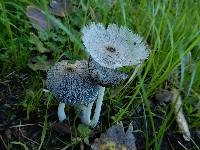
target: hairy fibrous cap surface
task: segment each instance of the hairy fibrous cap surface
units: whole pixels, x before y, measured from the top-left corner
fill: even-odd
[[[125,73],[120,72],[118,69],[113,69],[105,67],[102,66],[98,63],[91,57],[89,58],[88,67],[89,71],[91,76],[96,83],[104,87],[112,87],[120,84],[127,80],[130,77]]]
[[[143,62],[147,58],[149,54],[149,50],[147,45],[144,43],[142,38],[138,35],[129,30],[128,28],[124,26],[120,26],[120,27],[115,24],[109,24],[106,29],[101,23],[91,23],[88,25],[83,27],[82,31],[83,35],[82,39],[87,51],[96,62],[97,62],[102,66],[109,68],[116,68],[120,67],[125,66],[137,65]]]
[[[60,102],[68,104],[84,104],[88,105],[87,104],[96,100],[98,93],[98,86],[91,78],[89,74],[88,67],[88,63],[85,61],[77,61],[73,64],[70,64],[68,61],[64,60],[63,61],[56,63],[47,73],[47,79],[46,81],[47,87],[56,97]]]

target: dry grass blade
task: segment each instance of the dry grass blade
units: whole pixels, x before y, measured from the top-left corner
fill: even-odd
[[[183,137],[186,141],[190,141],[191,137],[191,135],[189,129],[188,124],[185,118],[182,108],[182,102],[181,97],[178,91],[174,89],[172,92],[173,92],[172,102],[175,103],[175,113],[177,113],[177,115],[176,120],[179,128],[183,135]]]
[[[182,102],[181,97],[178,91],[179,90],[173,89],[172,91],[164,90],[161,92],[157,94],[156,95],[156,99],[158,102],[158,103],[162,104],[167,103],[171,101],[174,107],[174,112],[176,115],[176,121],[180,131],[183,135],[184,140],[186,141],[190,141],[191,137],[189,129],[188,124],[184,115],[182,107]]]

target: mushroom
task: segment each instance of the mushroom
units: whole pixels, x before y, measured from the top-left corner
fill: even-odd
[[[90,56],[88,64],[89,71],[92,78],[101,86],[102,86],[97,99],[95,113],[92,121],[90,121],[88,117],[91,126],[96,126],[98,122],[100,114],[103,98],[105,87],[111,87],[115,85],[119,84],[126,80],[128,77],[127,75],[118,71],[119,68],[125,66],[130,66],[134,65],[138,66],[147,58],[149,54],[149,50],[146,44],[144,43],[142,38],[136,34],[132,33],[129,29],[123,26],[119,27],[115,24],[111,24],[106,28],[100,23],[91,23],[87,26],[83,27],[82,31],[83,35],[82,39],[87,51]],[[88,105],[88,107],[84,105],[82,113],[84,114],[86,111],[91,112],[92,107],[93,103]]]
[[[122,73],[117,69],[113,69],[105,67],[104,67],[99,64],[90,56],[89,58],[88,67],[91,78],[98,84],[99,84],[98,97],[96,101],[96,106],[93,118],[94,119],[90,120],[91,112],[94,102],[91,103],[86,106],[83,105],[81,109],[82,109],[82,121],[83,123],[88,124],[92,127],[95,127],[97,124],[99,120],[101,110],[101,106],[102,106],[105,87],[112,87],[121,83],[128,79],[128,75],[124,73]],[[83,117],[84,115],[86,118]]]
[[[148,46],[144,43],[142,38],[138,35],[131,32],[127,27],[123,26],[119,27],[115,24],[109,24],[107,28],[104,27],[103,24],[99,23],[91,23],[87,26],[83,27],[82,31],[83,35],[82,39],[87,51],[96,62],[105,67],[114,69],[117,68],[124,66],[129,66],[141,64],[147,58],[149,54],[149,50]]]
[[[66,119],[66,116],[64,111],[65,105],[65,104],[74,105],[84,105],[86,106],[96,100],[98,93],[99,86],[94,82],[93,81],[89,74],[87,61],[77,61],[73,64],[70,64],[69,61],[63,60],[63,61],[56,63],[47,73],[47,78],[46,83],[47,87],[55,96],[60,103],[58,109],[58,117],[61,122]],[[82,119],[83,122],[85,122],[84,119]],[[84,118],[88,117],[82,116]]]
[[[99,120],[101,109],[102,104],[103,100],[104,93],[105,89],[105,87],[99,86],[98,93],[98,97],[96,101],[96,106],[94,112],[94,114],[92,120],[91,119],[91,112],[93,105],[94,102],[89,103],[86,107],[86,105],[82,105],[81,109],[82,109],[81,115],[81,119],[82,123],[83,123],[92,127],[95,127],[97,124]]]
[[[90,55],[88,65],[89,72],[94,81],[95,81],[100,85],[104,87],[112,87],[120,84],[127,80],[129,76],[125,73],[120,72],[118,68],[117,69],[113,69],[101,66],[99,63],[97,63]]]

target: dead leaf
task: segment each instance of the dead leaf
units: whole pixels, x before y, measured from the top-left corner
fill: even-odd
[[[31,63],[33,62],[28,63],[28,65],[31,69],[35,71],[40,70],[46,71],[49,70],[53,63],[53,62],[49,60],[47,61],[41,62]]]
[[[62,17],[64,17],[71,14],[72,12],[72,4],[71,0],[53,0],[49,7],[49,12],[53,14],[54,15]]]
[[[53,123],[50,125],[52,129],[59,133],[64,134],[73,134],[72,130],[71,129],[69,125],[68,127],[68,125],[64,123],[59,122],[57,123]]]
[[[163,90],[161,91],[155,95],[156,102],[162,104],[162,103],[166,103],[171,101],[173,97],[173,93],[171,91],[165,90]]]
[[[102,134],[101,135],[99,139],[95,139],[95,143],[92,145],[92,149],[95,150],[107,150],[105,149],[111,150],[115,149],[124,150],[136,150],[135,142],[135,138],[132,132],[133,132],[133,128],[131,123],[126,133],[124,130],[124,128],[122,123],[113,126],[106,131],[106,133]]]
[[[26,14],[28,17],[30,21],[34,28],[39,29],[41,29],[45,31],[48,31],[48,29],[52,29],[55,25],[51,19],[47,17],[47,15],[40,9],[32,6],[28,6],[26,10]]]

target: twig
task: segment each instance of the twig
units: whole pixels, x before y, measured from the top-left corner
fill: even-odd
[[[21,130],[20,132],[21,134],[23,138],[24,138],[38,145],[40,145],[40,144],[33,140],[25,136]]]
[[[179,140],[178,143],[186,150],[188,150],[182,143],[181,144]]]
[[[16,71],[14,71],[10,73],[6,76],[4,77],[7,78],[12,75],[15,74]]]
[[[174,150],[174,149],[167,135],[167,139],[171,148]]]
[[[8,147],[5,143],[1,135],[0,134],[0,138],[5,148],[8,149]]]
[[[23,125],[19,124],[20,125],[15,125],[8,128],[18,128],[23,127],[36,125],[34,124],[27,124]]]

